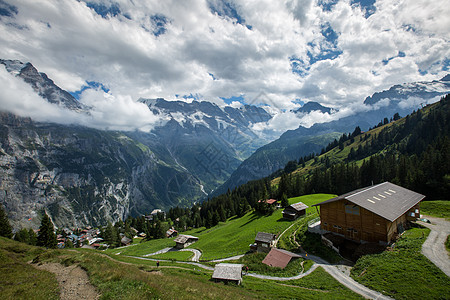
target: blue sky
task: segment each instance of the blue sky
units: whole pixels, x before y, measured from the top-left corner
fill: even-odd
[[[275,106],[283,110],[297,109],[303,102],[316,101],[325,106],[356,111],[367,96],[399,83],[440,79],[449,72],[450,8],[443,0],[285,0],[281,1],[209,0],[160,1],[100,0],[85,1],[71,0],[60,1],[54,0],[0,0],[0,52],[4,59],[17,59],[30,62],[64,88],[83,101],[95,106],[95,101],[100,101],[99,106],[113,99],[163,98],[184,101],[201,100],[214,102],[219,105],[249,103],[263,92]]]

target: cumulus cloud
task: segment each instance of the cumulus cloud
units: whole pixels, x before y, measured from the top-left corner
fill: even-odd
[[[126,105],[139,98],[163,97],[167,99],[182,99],[186,95],[199,95],[199,99],[225,105],[221,99],[242,95],[248,104],[263,91],[275,101],[278,108],[288,110],[295,107],[295,100],[316,101],[324,105],[340,109],[360,105],[365,97],[399,83],[441,78],[448,72],[450,25],[450,6],[436,1],[421,0],[411,1],[376,0],[374,13],[369,15],[358,5],[351,5],[351,0],[340,0],[326,9],[322,8],[324,1],[307,0],[263,1],[227,0],[208,1],[204,0],[167,1],[92,0],[88,6],[85,1],[29,0],[18,1],[4,0],[16,8],[14,12],[0,19],[0,51],[6,58],[32,62],[39,70],[46,73],[60,86],[70,91],[79,91],[86,81],[100,82],[111,91],[107,96],[88,93],[82,97],[85,102],[99,101],[98,107],[107,108],[104,99]],[[296,116],[292,121],[302,122]]]
[[[113,96],[102,91],[91,89],[84,91],[81,98],[85,104],[91,106],[90,115],[76,112],[51,104],[36,93],[29,84],[25,83],[21,78],[12,76],[2,65],[0,68],[0,110],[7,111],[25,117],[30,117],[35,121],[56,123],[69,125],[74,124],[100,129],[130,131],[135,130],[150,131],[154,126],[163,124],[167,119],[167,117],[161,116],[156,116],[149,110],[147,106],[141,103],[134,102],[130,96]]]

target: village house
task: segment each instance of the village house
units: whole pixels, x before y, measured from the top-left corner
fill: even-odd
[[[412,221],[420,217],[419,203],[426,197],[403,187],[387,182],[350,192],[312,206],[320,207],[320,227],[323,233],[331,232],[347,239],[359,242],[374,242],[386,244],[394,240],[398,234],[402,233],[408,225],[408,221]]]
[[[297,202],[299,203],[292,204],[288,206],[283,210],[282,215],[283,213],[283,218],[290,220],[294,220],[301,216],[303,216],[306,214],[306,210],[308,207],[308,206],[301,202]]]
[[[193,236],[189,235],[179,235],[178,237],[173,240],[176,242],[176,246],[174,246],[178,249],[182,249],[189,246],[190,245],[197,241],[198,241],[198,237]]]
[[[216,264],[212,277],[216,282],[220,282],[221,281],[226,283],[231,282],[235,282],[233,283],[240,284],[242,281],[242,264],[218,263],[220,264]]]
[[[265,200],[261,200],[257,201],[260,202],[258,203],[265,202],[269,205],[272,206],[272,205],[276,205],[278,201],[279,200],[273,199],[267,199]]]
[[[121,244],[124,246],[130,245],[132,243],[132,239],[129,238],[125,236],[124,235],[121,239]]]
[[[251,250],[259,252],[269,252],[272,247],[273,247],[276,237],[276,235],[274,234],[262,232],[258,232],[255,238],[255,240],[254,244],[251,244],[250,247]]]
[[[293,258],[300,258],[301,256],[299,255],[286,250],[274,248],[273,247],[261,263],[263,263],[272,267],[278,267],[284,269]]]
[[[167,238],[171,238],[176,236],[178,235],[178,231],[174,230],[176,229],[170,228],[172,229],[168,229],[166,232],[166,236]]]

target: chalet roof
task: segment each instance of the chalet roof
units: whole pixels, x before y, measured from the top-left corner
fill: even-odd
[[[425,196],[389,182],[385,182],[380,184],[360,189],[354,191],[331,199],[314,205],[312,206],[317,206],[341,200],[346,200],[370,211],[392,222],[401,216],[418,203],[425,198]]]
[[[297,211],[300,211],[305,209],[309,207],[308,206],[301,202],[297,202],[299,203],[295,203],[288,206],[287,208],[291,208]]]
[[[241,264],[220,263],[215,266],[214,271],[212,277],[214,279],[235,280],[241,281],[242,279],[242,264]]]
[[[186,243],[189,239],[193,239],[198,240],[198,237],[193,236],[189,235],[179,235],[178,237],[173,240],[177,243],[185,244],[183,243]]]
[[[169,229],[166,231],[166,235],[170,236],[171,235],[174,233],[178,233],[179,232],[174,229]]]
[[[121,243],[123,244],[127,244],[133,241],[129,238],[124,236],[123,238],[122,236]]]
[[[258,242],[271,243],[274,239],[275,241],[276,235],[274,234],[262,232],[258,232],[255,238],[255,242]]]
[[[281,249],[272,248],[270,252],[267,255],[262,262],[263,263],[270,266],[275,267],[279,267],[283,269],[285,268],[292,258],[297,258],[301,257],[300,255]]]
[[[273,199],[267,199],[265,200],[260,200],[257,202],[265,202],[270,205],[271,205],[277,202],[279,200]]]

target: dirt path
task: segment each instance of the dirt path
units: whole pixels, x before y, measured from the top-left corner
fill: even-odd
[[[58,263],[45,263],[47,264],[37,265],[36,268],[48,271],[55,274],[59,285],[60,291],[60,299],[65,300],[88,299],[98,299],[100,295],[99,295],[94,286],[90,284],[89,279],[86,272],[78,266],[74,265],[66,267]]]
[[[418,223],[432,230],[431,231],[426,241],[423,243],[421,252],[432,262],[448,276],[450,277],[450,260],[447,251],[445,247],[445,243],[448,235],[450,235],[450,223],[444,219],[427,216],[424,216],[431,221],[431,224],[419,221]]]

